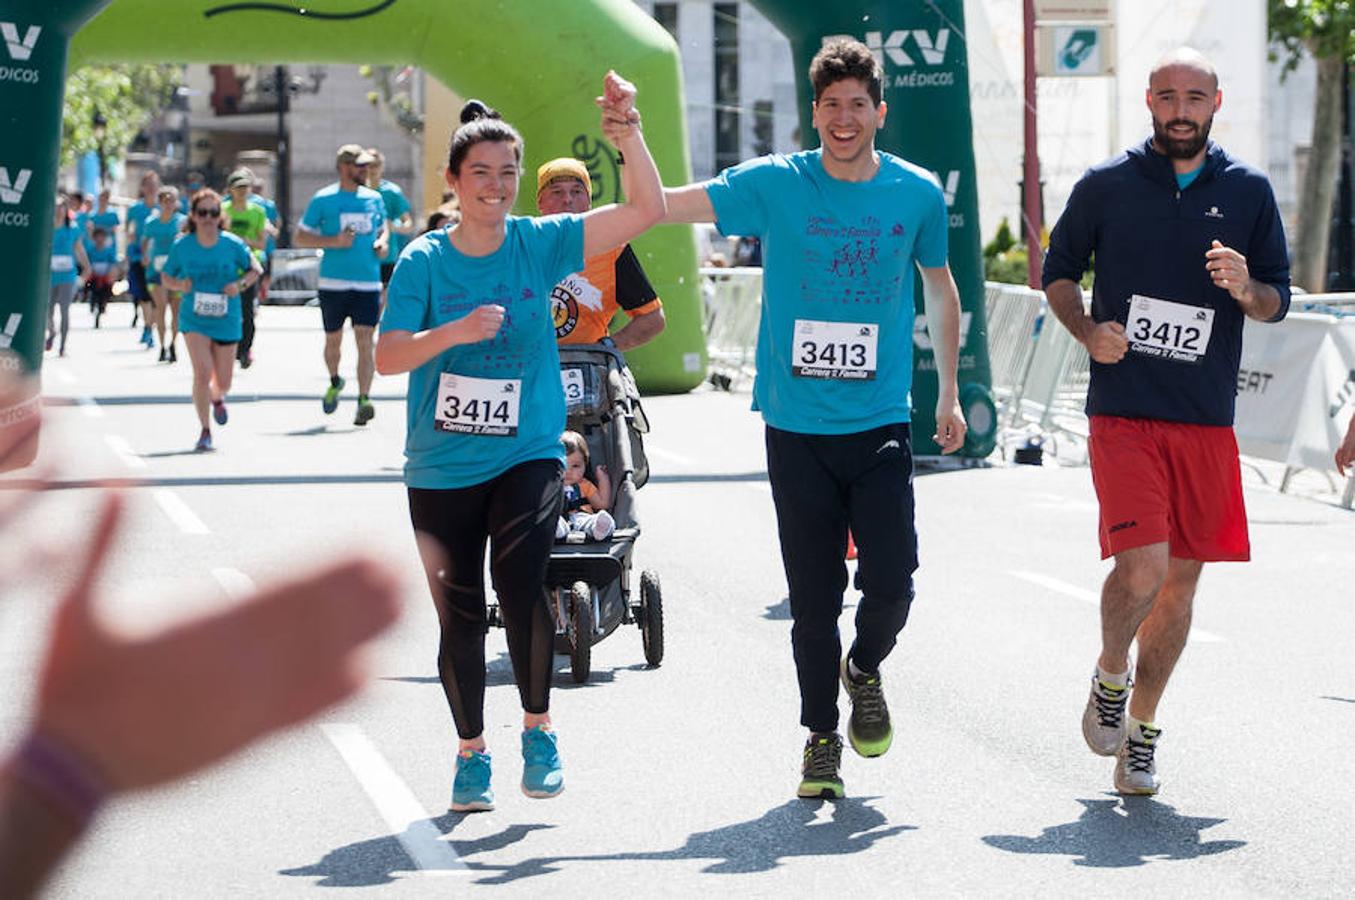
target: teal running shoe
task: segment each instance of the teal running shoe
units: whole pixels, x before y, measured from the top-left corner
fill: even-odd
[[[524,764],[522,790],[526,796],[539,799],[553,798],[565,789],[555,733],[544,726],[537,726],[523,732],[521,741]]]
[[[465,750],[458,753],[457,757],[452,799],[450,806],[452,812],[488,811],[494,809],[494,797],[491,785],[491,758],[489,754],[470,750]]]

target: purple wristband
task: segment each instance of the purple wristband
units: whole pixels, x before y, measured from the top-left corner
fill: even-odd
[[[108,794],[100,781],[85,763],[61,743],[41,733],[33,732],[19,745],[8,765],[13,776],[43,793],[53,805],[83,828],[91,821]]]

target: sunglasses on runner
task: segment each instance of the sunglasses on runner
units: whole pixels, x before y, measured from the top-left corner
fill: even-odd
[[[222,211],[220,207],[211,209],[197,208],[193,211],[196,216],[212,218],[215,217],[220,217]]]

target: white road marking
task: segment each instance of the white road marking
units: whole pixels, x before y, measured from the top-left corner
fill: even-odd
[[[644,451],[648,456],[658,458],[682,466],[690,467],[695,465],[695,461],[688,457],[654,446],[647,446]]]
[[[85,415],[90,418],[102,418],[106,414],[92,397],[83,396],[76,399],[78,404]]]
[[[68,385],[76,384],[78,380],[69,372],[62,368],[52,366],[46,370],[51,372],[56,379],[62,383]]]
[[[757,481],[751,481],[742,483],[752,490],[764,492],[770,494],[771,492],[771,486],[769,482]]]
[[[152,492],[155,499],[167,516],[186,534],[195,534],[204,535],[210,533],[208,527],[196,515],[178,495],[168,488],[157,488]]]
[[[1094,606],[1099,610],[1101,602],[1100,594],[1043,574],[1025,571],[1013,570],[1009,574],[1028,582]],[[1192,626],[1188,640],[1204,643],[1223,643],[1225,638]]]
[[[212,568],[211,573],[229,598],[238,600],[250,595],[256,590],[251,578],[235,568]]]
[[[365,791],[380,815],[423,875],[446,875],[468,873],[469,869],[430,818],[413,793],[371,742],[356,725],[348,723],[324,723],[319,726],[336,748]]]
[[[146,469],[146,462],[133,449],[127,440],[118,435],[105,435],[105,440],[110,448],[123,464],[129,468],[138,469]]]

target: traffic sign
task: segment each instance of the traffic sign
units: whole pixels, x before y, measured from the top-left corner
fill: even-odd
[[[1037,74],[1041,76],[1068,77],[1100,77],[1115,74],[1115,28],[1111,25],[1084,24],[1037,25],[1036,44]]]

